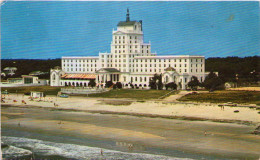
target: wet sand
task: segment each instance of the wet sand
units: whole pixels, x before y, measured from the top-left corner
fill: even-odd
[[[25,131],[31,133],[36,133],[41,135],[46,138],[49,135],[78,137],[83,138],[89,138],[102,140],[112,140],[118,142],[125,142],[145,146],[171,150],[179,150],[189,153],[193,153],[205,155],[212,155],[223,158],[252,159],[258,159],[260,151],[260,136],[249,134],[255,129],[256,125],[247,125],[231,123],[220,123],[205,121],[192,121],[172,119],[140,117],[123,115],[104,114],[81,112],[82,111],[75,112],[59,110],[53,110],[49,108],[27,107],[20,108],[15,106],[8,107],[2,106],[2,135],[7,136],[5,130],[11,129],[19,131]]]

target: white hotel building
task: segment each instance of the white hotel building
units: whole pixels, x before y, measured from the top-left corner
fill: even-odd
[[[112,32],[111,53],[99,53],[99,56],[90,57],[86,56],[82,57],[62,57],[62,64],[61,68],[57,68],[51,69],[51,86],[88,86],[88,84],[91,79],[95,79],[96,84],[99,86],[104,85],[106,81],[121,82],[124,87],[130,87],[130,84],[143,88],[148,88],[149,84],[149,79],[155,75],[153,74],[162,74],[162,80],[164,84],[171,82],[175,82],[178,86],[179,89],[185,89],[192,76],[198,77],[199,81],[204,81],[205,75],[205,56],[175,55],[157,56],[156,53],[151,53],[151,43],[144,43],[143,36],[142,21],[130,21],[129,12],[127,10],[126,21],[118,22],[117,29]]]

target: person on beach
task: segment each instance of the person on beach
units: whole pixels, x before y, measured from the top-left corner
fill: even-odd
[[[204,136],[208,135],[207,134],[206,130],[205,132],[204,130]]]
[[[103,150],[101,148],[100,154],[103,156]]]

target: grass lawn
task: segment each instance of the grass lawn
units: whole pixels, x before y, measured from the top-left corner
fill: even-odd
[[[184,96],[179,99],[181,101],[189,101],[204,102],[221,103],[232,102],[237,103],[241,103],[256,104],[260,105],[260,92],[258,91],[228,91],[224,90],[226,91],[215,91],[211,93],[207,92],[209,93],[190,94]]]
[[[36,91],[43,92],[47,95],[57,95],[57,94],[60,90],[63,87],[59,87],[43,86],[30,86],[26,87],[5,87],[1,88],[1,91],[5,91],[6,90],[10,93],[16,93],[17,90],[17,93],[28,93],[32,91]]]
[[[162,96],[170,92],[171,91],[161,90],[142,90],[124,89],[114,89],[107,92],[95,94],[91,94],[87,96],[91,97],[95,97],[112,98],[125,98],[142,99],[157,99]],[[168,95],[168,96],[176,93],[174,92]]]

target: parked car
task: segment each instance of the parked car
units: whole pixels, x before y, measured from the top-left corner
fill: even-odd
[[[61,94],[60,97],[63,98],[67,98],[70,97],[66,94]]]

